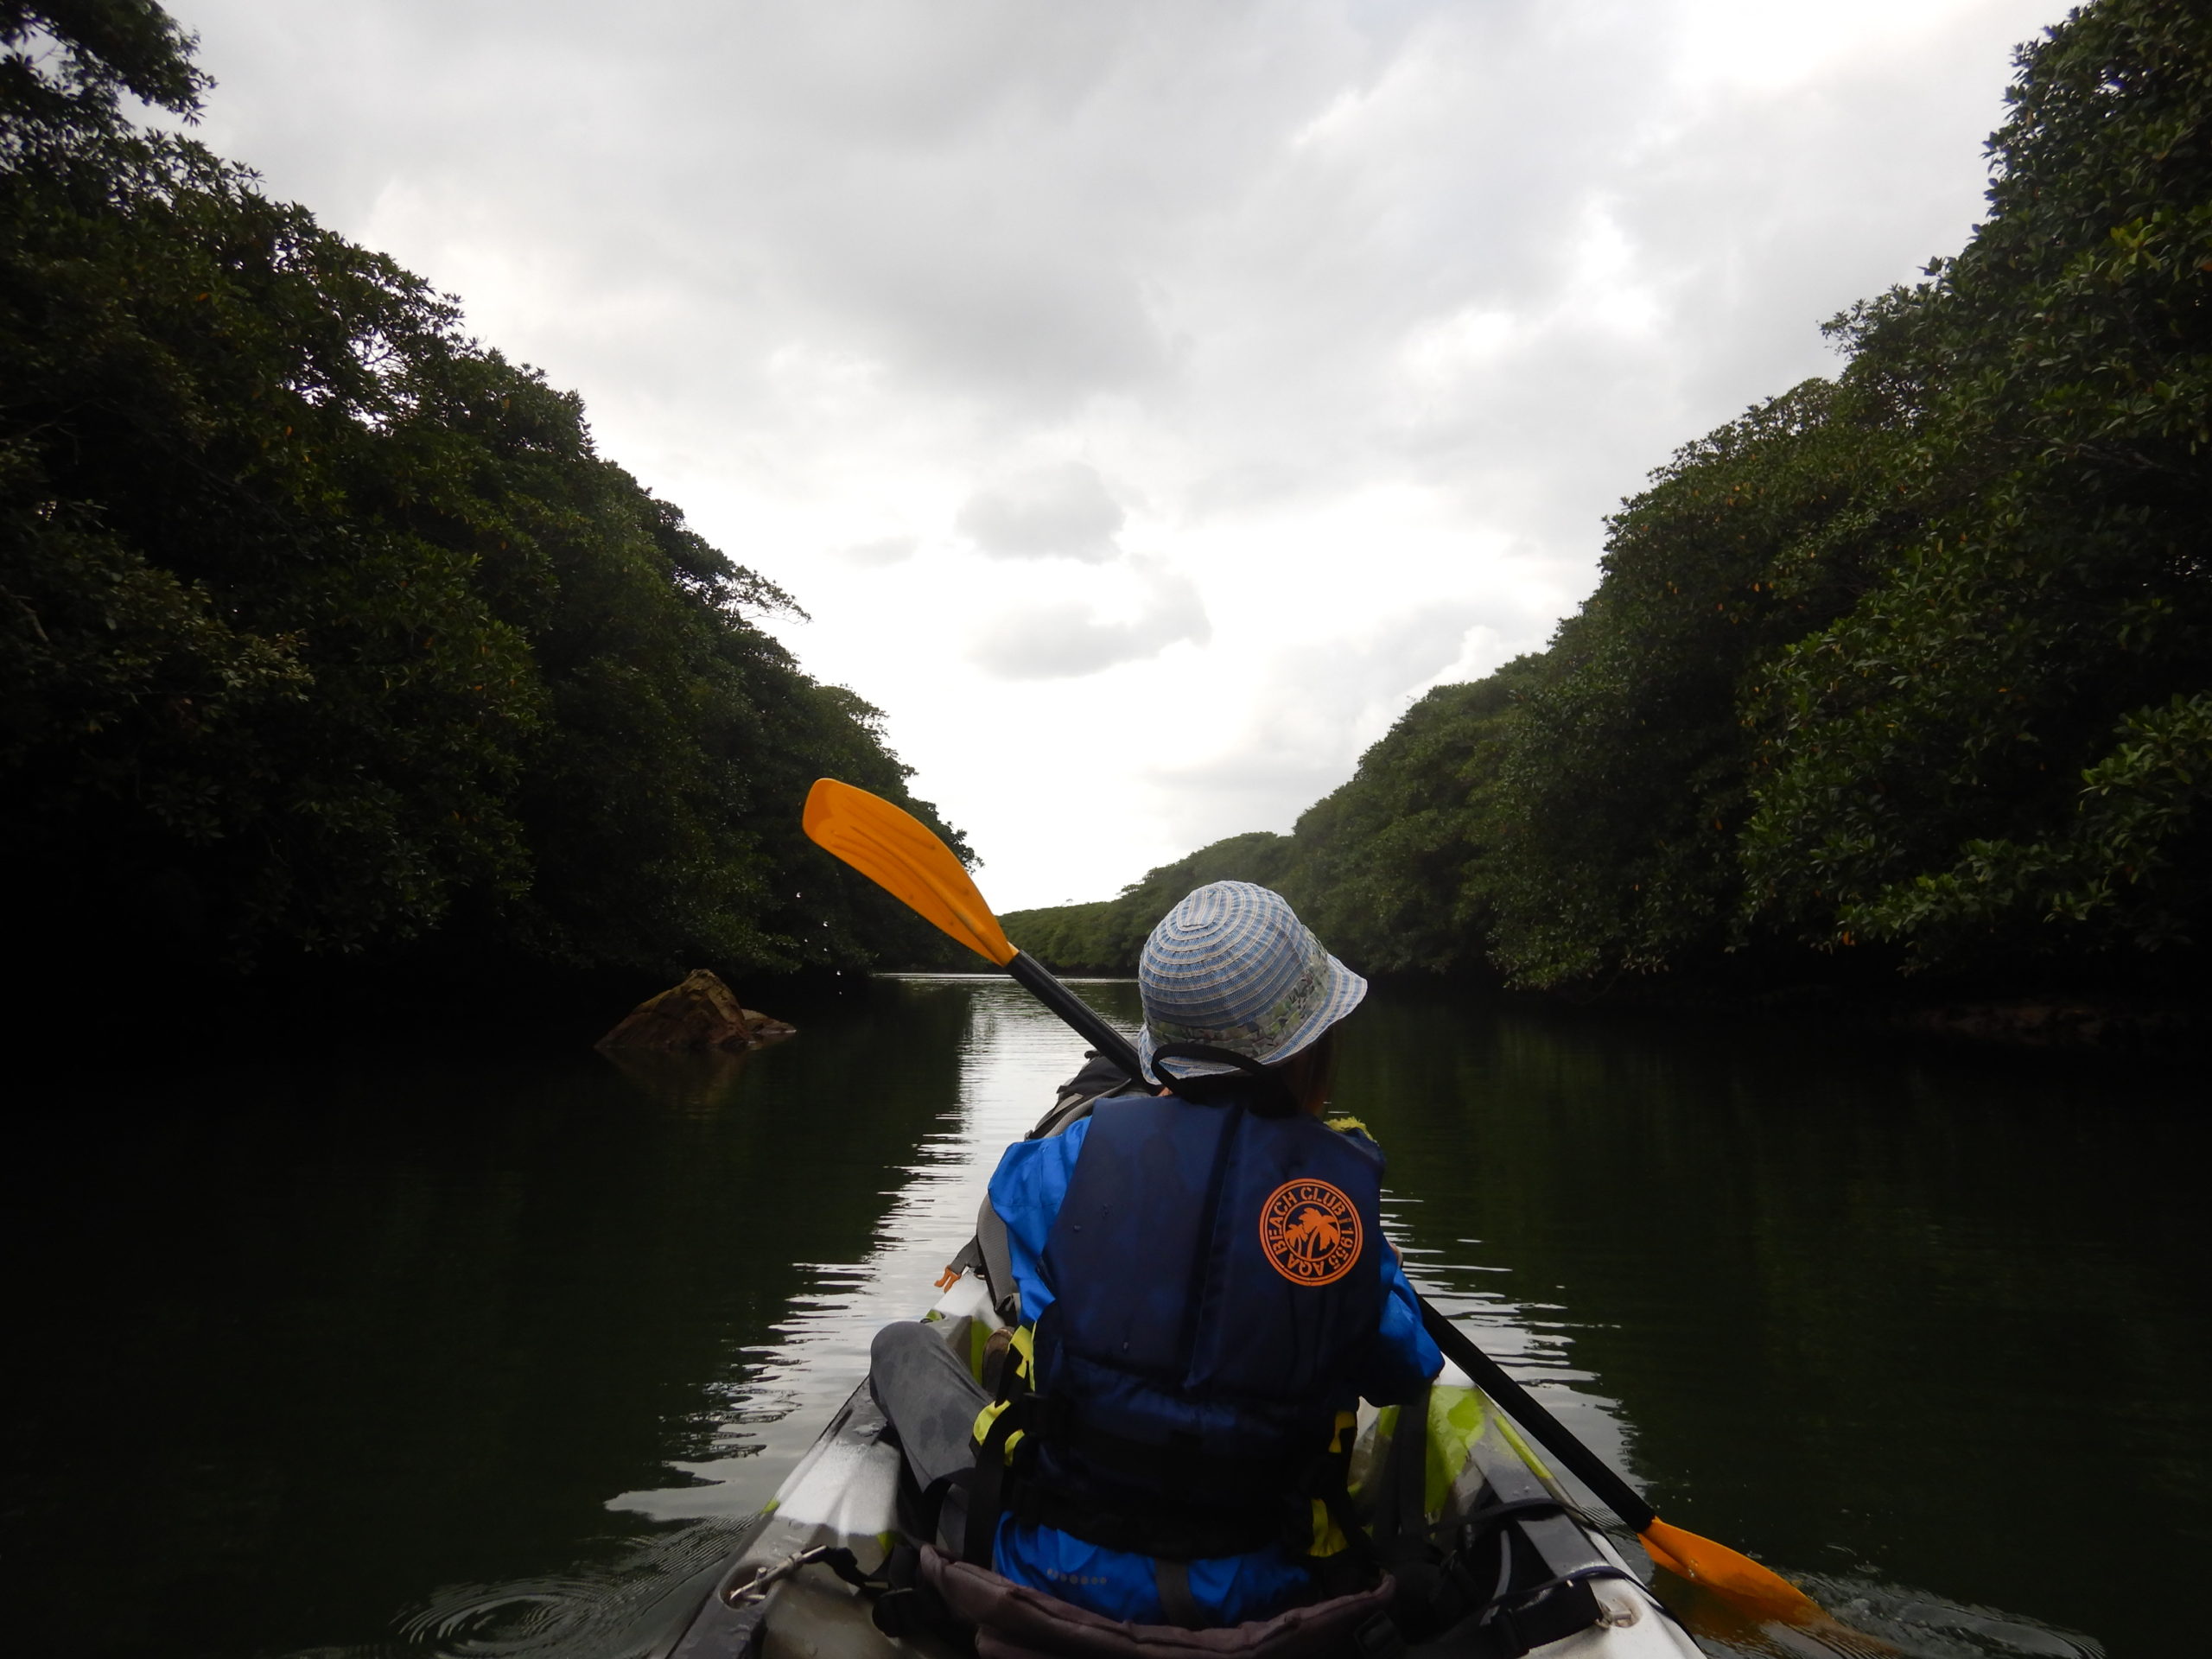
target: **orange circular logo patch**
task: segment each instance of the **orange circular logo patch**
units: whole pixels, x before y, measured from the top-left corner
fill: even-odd
[[[1259,1225],[1262,1249],[1279,1273],[1297,1285],[1325,1286],[1344,1275],[1358,1259],[1362,1245],[1360,1223],[1355,1206],[1337,1187],[1319,1180],[1295,1180],[1283,1184],[1270,1196],[1262,1208]]]

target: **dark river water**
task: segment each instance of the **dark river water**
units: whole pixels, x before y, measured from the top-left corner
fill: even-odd
[[[1002,983],[938,978],[885,982],[804,1012],[801,1036],[736,1064],[631,1073],[590,1052],[537,1049],[116,1077],[85,1055],[15,1090],[5,1178],[9,1301],[0,1637],[13,1651],[91,1656],[451,1655],[612,1659],[647,1649],[860,1376],[872,1330],[926,1306],[938,1267],[966,1238],[989,1166],[1081,1058],[1078,1042]],[[2151,1655],[2212,1651],[2201,1603],[2212,1445],[2212,1163],[2201,1081],[2164,1072],[1913,1053],[1832,1035],[1576,1020],[1379,990],[1348,1026],[1337,1102],[1366,1119],[1391,1156],[1387,1217],[1417,1281],[1635,1478],[1671,1521],[1760,1554],[1853,1622],[1915,1655]],[[1681,1611],[1713,1653],[1802,1652],[1684,1599]],[[1128,1020],[1135,988],[1103,982],[1086,992]]]

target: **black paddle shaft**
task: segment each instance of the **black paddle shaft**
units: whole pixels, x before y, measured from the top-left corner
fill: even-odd
[[[1019,950],[1005,967],[1008,974],[1135,1081],[1145,1081],[1135,1047],[1033,957]]]
[[[1542,1406],[1424,1298],[1416,1296],[1424,1325],[1440,1349],[1638,1535],[1649,1529],[1656,1515],[1619,1476],[1579,1440]],[[1005,967],[1008,974],[1133,1079],[1145,1080],[1135,1046],[1034,958],[1019,950]]]

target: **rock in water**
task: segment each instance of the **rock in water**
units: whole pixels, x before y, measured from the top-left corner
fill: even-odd
[[[694,970],[679,983],[642,1003],[598,1042],[599,1048],[632,1048],[669,1052],[718,1049],[727,1051],[748,1049],[796,1032],[791,1025],[742,1007],[725,982],[710,970]]]

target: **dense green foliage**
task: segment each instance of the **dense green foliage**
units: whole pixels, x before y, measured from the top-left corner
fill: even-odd
[[[1961,255],[1829,325],[1849,359],[1836,379],[1809,381],[1681,450],[1611,521],[1599,586],[1542,654],[1424,697],[1288,837],[1238,838],[1149,876],[1122,899],[1012,924],[1047,959],[1122,967],[1182,874],[1236,875],[1281,887],[1342,953],[1367,968],[1480,970],[1529,987],[1608,982],[1620,973],[1860,956],[1882,969],[2085,971],[2177,957],[2210,918],[2212,726],[2212,13],[2183,0],[2101,0],[2021,50],[2008,123],[1992,141],[1991,213]]]
[[[0,5],[0,838],[18,875],[9,899],[18,938],[95,951],[165,942],[181,962],[267,966],[301,953],[423,953],[658,973],[696,964],[771,970],[913,954],[927,933],[799,838],[798,807],[808,783],[826,772],[903,799],[905,771],[880,746],[874,710],[808,677],[749,618],[791,601],[688,531],[681,514],[595,452],[580,402],[463,335],[454,304],[381,256],[346,243],[199,145],[127,121],[123,92],[189,118],[203,87],[176,27],[149,0]]]
[[[1001,918],[1014,943],[1065,972],[1124,972],[1133,964],[1145,937],[1159,917],[1192,888],[1222,879],[1281,885],[1292,839],[1266,832],[1253,832],[1225,839],[1148,873],[1115,899],[1007,913]]]

